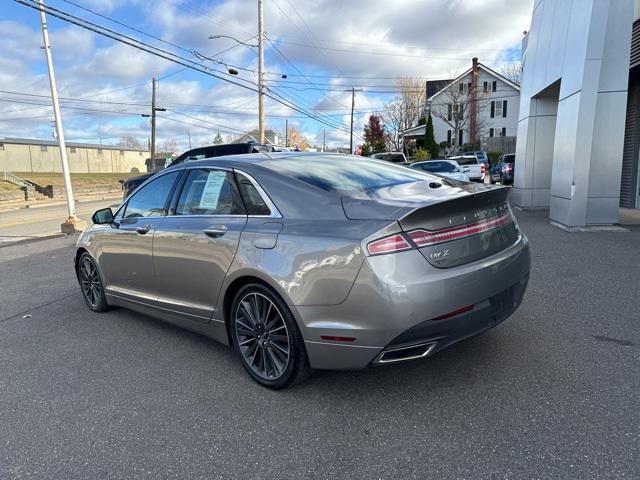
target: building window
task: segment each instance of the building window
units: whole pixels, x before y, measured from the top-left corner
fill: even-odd
[[[40,151],[43,152],[47,152],[47,146],[45,145],[41,145],[40,147]]]
[[[448,106],[448,113],[447,115],[448,121],[452,121],[452,114],[453,108],[451,103],[449,103]]]
[[[489,131],[489,137],[492,138],[494,137],[494,128],[490,128]]]
[[[103,153],[103,149],[98,149],[97,152],[98,155],[102,155]]]
[[[139,153],[139,156],[142,156],[143,154],[143,153],[141,150]]]
[[[0,150],[4,150],[5,149],[4,144],[5,143],[0,143]]]
[[[506,135],[506,127],[503,127],[501,130],[501,136],[506,137],[507,133]]]
[[[124,155],[124,150],[119,150],[120,155]]]
[[[495,116],[495,101],[491,101],[490,106],[490,118],[494,118]]]
[[[497,81],[493,81],[492,84],[492,92],[496,92],[497,90]]]
[[[503,103],[499,101],[497,102],[491,102],[495,104],[494,109],[494,116],[497,117],[502,117],[502,111]]]
[[[464,92],[464,83],[460,83],[459,86],[459,92],[462,93]]]
[[[459,146],[462,146],[463,144],[463,132],[464,134],[463,130],[460,130],[459,133]]]
[[[71,147],[69,148],[70,152],[71,153],[76,153],[76,147]]]
[[[502,103],[502,117],[505,117],[506,119],[507,113],[507,102],[505,99]]]
[[[488,84],[488,82],[486,81],[484,82],[483,83],[483,92],[485,92],[485,93],[489,91]]]
[[[452,143],[452,132],[453,131],[449,130],[447,132],[447,142],[450,146]]]

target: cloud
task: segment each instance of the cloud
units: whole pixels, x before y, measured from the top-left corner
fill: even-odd
[[[370,113],[380,111],[391,95],[383,93],[394,86],[394,77],[444,78],[467,69],[473,55],[492,67],[517,55],[522,32],[529,27],[532,2],[505,0],[324,0],[273,0],[265,3],[265,31],[272,42],[266,41],[266,68],[270,94],[343,128],[338,130],[301,117],[300,112],[267,98],[268,126],[282,131],[285,117],[314,143],[321,144],[324,130],[330,147],[348,145],[352,85],[366,90],[356,94],[355,144]],[[169,109],[158,122],[158,142],[174,138],[183,149],[188,147],[188,129],[193,145],[211,141],[219,127],[223,135],[231,135],[234,129],[249,130],[257,128],[256,93],[182,68],[155,57],[56,20],[49,23],[60,96],[89,99],[85,102],[62,101],[68,140],[96,141],[99,133],[107,143],[129,133],[145,141],[148,136],[148,121],[139,115],[149,111],[151,77],[173,74],[159,81],[158,103]],[[208,35],[227,35],[254,43],[257,24],[256,0],[183,1],[87,0],[82,4],[176,44],[209,55],[230,49],[216,57],[230,65],[247,68],[231,79],[255,88],[257,60],[255,49],[240,45],[228,38],[209,40]],[[0,89],[48,95],[48,86],[38,18],[17,21],[10,11],[0,23]],[[50,107],[7,103],[0,101],[0,135],[50,137]],[[128,33],[193,60],[195,56],[136,33]],[[69,6],[59,6],[102,24],[120,28]],[[225,73],[226,66],[203,63],[211,68]],[[88,112],[76,108],[107,110],[120,113]],[[90,103],[90,99],[126,104]]]

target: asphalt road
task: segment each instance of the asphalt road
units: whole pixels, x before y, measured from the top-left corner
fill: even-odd
[[[0,211],[0,243],[20,237],[38,236],[55,232],[60,232],[60,224],[67,219],[68,213],[66,203],[50,206],[42,206],[5,211]],[[77,216],[90,224],[90,218],[96,210],[119,202],[117,197],[113,199],[76,202]]]
[[[63,238],[0,248],[0,478],[75,478],[302,479],[507,478],[640,479],[640,228],[627,233],[569,234],[549,226],[542,216],[519,214],[520,224],[532,240],[533,268],[529,289],[520,310],[500,327],[424,360],[355,372],[318,372],[309,381],[286,391],[272,392],[250,382],[231,350],[205,338],[122,309],[94,315],[84,305],[71,269],[72,239]]]

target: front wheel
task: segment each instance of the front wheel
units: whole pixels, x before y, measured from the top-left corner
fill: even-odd
[[[234,300],[231,311],[231,335],[234,347],[239,354],[242,365],[252,378],[262,385],[274,389],[281,389],[299,382],[308,376],[310,369],[303,339],[293,316],[284,301],[270,288],[260,284],[249,284],[239,290]]]

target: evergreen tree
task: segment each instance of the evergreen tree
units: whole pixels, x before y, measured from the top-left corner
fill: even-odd
[[[213,144],[222,144],[223,142],[222,136],[221,135],[219,131],[214,138],[213,140]]]
[[[440,150],[439,146],[435,141],[433,125],[431,114],[429,114],[426,124],[424,142],[424,147],[429,153],[431,158],[438,158]]]

